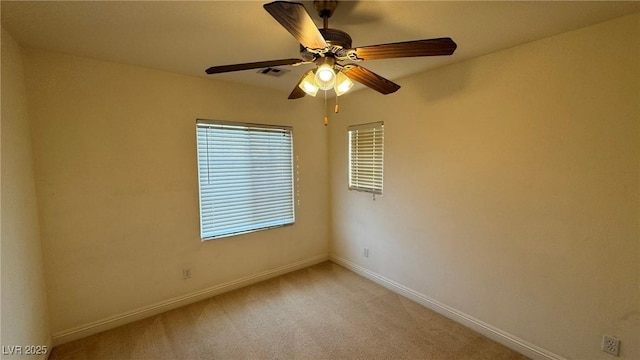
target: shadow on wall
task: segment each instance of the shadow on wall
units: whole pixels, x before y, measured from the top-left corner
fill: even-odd
[[[411,101],[418,101],[427,103],[432,102],[437,102],[443,99],[452,97],[468,88],[469,82],[470,69],[465,66],[458,66],[458,64],[448,65],[450,71],[429,71],[427,78],[423,73],[417,76],[429,81],[404,81],[401,79],[396,82],[403,87],[399,90],[405,93],[410,93],[410,96],[404,95]],[[405,79],[414,79],[417,77],[413,76]]]

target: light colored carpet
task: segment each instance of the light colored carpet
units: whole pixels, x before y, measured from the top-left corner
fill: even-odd
[[[200,359],[389,359],[522,360],[527,358],[468,329],[331,262],[321,264],[297,271],[127,325],[54,348],[49,360],[57,360]]]

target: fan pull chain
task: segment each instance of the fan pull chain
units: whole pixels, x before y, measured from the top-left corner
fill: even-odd
[[[324,125],[327,126],[328,124],[328,119],[327,102],[327,92],[325,89],[324,94],[324,106],[325,110]]]
[[[336,114],[339,113],[339,107],[338,100],[339,96],[336,95],[336,100],[335,104],[334,111]]]

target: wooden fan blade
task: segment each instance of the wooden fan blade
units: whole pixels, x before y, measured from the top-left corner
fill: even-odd
[[[364,60],[369,60],[408,57],[431,56],[452,55],[458,45],[450,38],[438,38],[436,39],[430,39],[402,42],[359,47],[355,49],[357,57]]]
[[[358,65],[352,64],[348,64],[343,67],[343,73],[351,79],[359,82],[385,95],[397,91],[400,87],[399,85],[374,73],[367,69]]]
[[[306,94],[299,86],[307,75],[307,73],[305,73],[300,79],[293,90],[292,91],[289,96],[288,99],[296,99],[304,97]]]
[[[219,66],[214,66],[206,69],[206,74],[213,74],[245,70],[277,66],[286,65],[293,65],[304,62],[303,60],[299,59],[282,59],[280,60],[276,60],[257,62],[246,63],[229,65]]]
[[[313,49],[323,49],[328,46],[325,40],[319,31],[309,14],[301,3],[282,1],[275,1],[270,3],[263,5],[266,11],[270,14],[305,47]]]

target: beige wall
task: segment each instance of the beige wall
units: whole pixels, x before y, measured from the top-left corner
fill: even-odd
[[[611,359],[600,350],[602,334],[617,336],[622,342],[621,359],[640,359],[640,234],[639,230],[640,108],[640,14],[636,14],[397,81],[403,87],[396,95],[384,96],[366,90],[343,97],[340,115],[332,119],[330,128],[332,253],[494,327],[568,359]],[[373,201],[369,194],[347,191],[347,124],[385,121],[385,156],[384,195]],[[362,257],[363,247],[370,247],[370,258]]]
[[[1,32],[1,204],[1,303],[2,309],[1,330],[2,346],[49,345],[50,338],[49,327],[49,315],[47,307],[35,186],[32,159],[31,145],[21,51],[20,47],[2,27]],[[2,356],[7,359],[32,358],[23,356]]]
[[[36,179],[41,217],[44,258],[54,339],[65,331],[162,302],[328,253],[328,184],[327,131],[321,117],[311,118],[306,114],[321,112],[320,104],[311,100],[289,101],[286,93],[220,82],[213,79],[195,78],[38,50],[25,50],[25,67],[33,133]],[[291,125],[294,129],[294,148],[299,174],[296,225],[201,243],[199,234],[195,123],[197,118]],[[191,268],[192,279],[182,280],[183,267]]]

